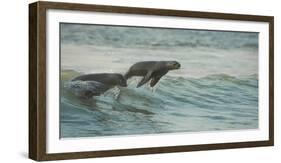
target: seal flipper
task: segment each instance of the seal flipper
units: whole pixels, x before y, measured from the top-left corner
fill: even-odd
[[[138,83],[137,88],[143,85],[149,81],[151,79],[152,71],[150,71],[145,75],[147,76],[143,77],[143,79]]]
[[[151,83],[150,81],[150,86],[153,87],[156,85],[162,76],[158,77],[156,77],[152,78]]]
[[[163,76],[169,72],[166,70],[161,70],[163,71],[158,71],[155,73],[154,74],[158,76],[152,77],[151,83],[150,81],[150,86],[153,87],[156,85],[161,78]]]

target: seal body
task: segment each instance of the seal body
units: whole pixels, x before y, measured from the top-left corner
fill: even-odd
[[[126,79],[123,76],[123,75],[115,73],[102,73],[100,74],[88,74],[79,76],[71,80],[71,88],[76,90],[75,91],[79,94],[85,97],[89,98],[93,96],[98,96],[115,86],[119,86],[126,87],[127,85]]]
[[[123,76],[123,75],[115,73],[102,73],[98,74],[88,74],[79,76],[71,80],[74,81],[78,81],[76,80],[85,81],[93,81],[97,82],[110,86],[115,86],[120,85],[118,86],[126,87],[127,85],[126,79]]]
[[[162,76],[163,76],[168,73],[168,71],[172,70],[179,69],[181,65],[176,61],[143,61],[145,62],[140,62],[136,63],[130,67],[126,74],[124,75],[125,79],[128,79],[134,76],[143,76],[143,79],[138,83],[137,87],[139,87],[151,80],[150,85],[151,87],[155,86]]]

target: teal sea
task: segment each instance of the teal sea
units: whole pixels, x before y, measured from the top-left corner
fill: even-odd
[[[62,138],[132,135],[189,132],[258,129],[258,33],[211,31],[131,27],[92,25],[61,24],[61,61],[60,102],[60,134]],[[160,61],[162,60],[175,60],[181,63],[181,69],[172,71],[162,77],[158,84],[153,89],[147,84],[139,88],[135,88],[141,78],[135,77],[128,80],[128,87],[115,87],[109,90],[102,95],[87,99],[79,97],[69,84],[73,78],[83,74],[112,72],[124,74],[132,64],[141,61]]]

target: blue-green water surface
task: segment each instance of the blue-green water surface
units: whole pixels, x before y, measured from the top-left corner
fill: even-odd
[[[258,33],[252,33],[208,31],[194,30],[185,30],[150,28],[142,28],[67,24],[61,24],[61,50],[60,127],[61,137],[88,137],[122,135],[170,133],[183,132],[217,131],[254,129],[258,129]],[[71,79],[81,74],[110,72],[124,74],[132,64],[141,61],[148,61],[175,60],[181,63],[181,69],[172,71],[162,77],[158,84],[153,89],[146,85],[139,88],[135,87],[141,78],[131,78],[128,82],[128,87],[115,87],[109,90],[102,95],[88,99],[84,99],[76,95],[67,85]]]

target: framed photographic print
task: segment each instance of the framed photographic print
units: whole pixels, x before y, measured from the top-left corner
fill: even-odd
[[[140,8],[48,2],[37,2],[29,5],[29,158],[36,160],[52,160],[144,154],[206,150],[265,146],[272,146],[274,142],[273,106],[274,86],[273,73],[274,18],[269,16],[248,15]]]

